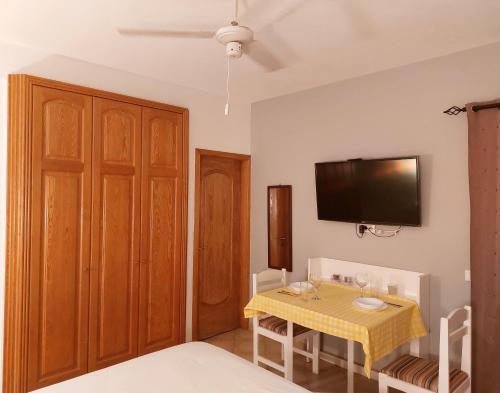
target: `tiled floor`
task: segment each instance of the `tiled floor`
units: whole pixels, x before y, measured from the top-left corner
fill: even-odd
[[[294,382],[313,392],[322,392],[345,393],[347,390],[346,370],[322,361],[320,361],[320,374],[316,375],[312,373],[310,363],[306,363],[305,357],[295,354],[294,361]],[[238,329],[227,333],[207,339],[206,342],[213,344],[248,360],[252,362],[252,335],[251,331]],[[280,345],[274,341],[261,337],[260,340],[260,350],[262,355],[280,363]],[[378,386],[376,381],[370,380],[362,376],[355,374],[355,393],[378,393]],[[281,373],[276,372],[277,374],[282,375]]]

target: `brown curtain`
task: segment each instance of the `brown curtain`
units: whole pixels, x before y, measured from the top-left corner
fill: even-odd
[[[472,393],[500,393],[500,200],[500,109],[491,109],[472,112],[472,106],[489,103],[476,103],[467,105],[469,129],[469,176],[471,219],[470,233],[471,239],[471,294],[472,316]]]

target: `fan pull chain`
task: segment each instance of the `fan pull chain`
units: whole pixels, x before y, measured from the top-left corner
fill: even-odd
[[[229,115],[229,111],[230,93],[230,88],[229,84],[230,78],[230,58],[231,57],[227,56],[227,66],[226,85],[226,96],[225,115],[227,116]]]

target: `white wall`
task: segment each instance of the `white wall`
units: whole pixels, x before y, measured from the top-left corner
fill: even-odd
[[[193,214],[194,198],[194,151],[195,147],[248,154],[250,150],[250,104],[243,102],[232,102],[230,117],[224,116],[225,98],[190,89],[95,65],[59,56],[51,55],[26,48],[0,43],[0,262],[0,350],[2,354],[3,338],[4,274],[5,236],[6,149],[7,102],[6,89],[7,85],[6,76],[10,73],[24,73],[115,92],[188,108],[190,113],[189,148],[188,246],[187,325],[187,338],[191,340],[192,267],[192,251],[194,218]]]
[[[293,188],[293,279],[304,278],[307,257],[322,256],[431,273],[431,343],[433,352],[437,351],[439,317],[470,300],[470,286],[464,280],[464,270],[469,268],[469,213],[466,114],[451,118],[441,112],[448,107],[474,101],[500,97],[500,43],[460,53],[252,104],[252,198],[251,271],[258,271],[267,265],[266,186],[274,184],[291,184]],[[355,158],[393,157],[406,155],[421,155],[423,222],[422,228],[405,228],[396,238],[382,239],[369,236],[358,240],[353,224],[317,220],[315,195],[314,162]]]

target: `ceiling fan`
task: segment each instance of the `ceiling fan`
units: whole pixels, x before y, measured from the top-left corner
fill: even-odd
[[[254,39],[254,31],[250,28],[239,24],[239,0],[235,0],[234,7],[234,16],[229,25],[220,28],[216,30],[178,30],[117,28],[118,32],[123,35],[136,36],[157,36],[169,38],[208,39],[214,38],[220,43],[226,47],[226,55],[230,58],[239,58],[244,54],[269,72],[277,71],[288,66],[285,62],[280,59],[260,41]],[[267,22],[262,30],[274,23],[282,19],[300,7],[306,0],[296,0],[290,2],[286,8],[272,20]],[[243,0],[250,15],[252,14],[252,8],[247,5],[246,0]]]
[[[245,20],[254,19],[264,21],[256,33],[263,36],[264,40],[273,41],[274,50],[269,50],[263,42],[254,38],[254,31],[250,28],[239,24],[239,0],[234,0],[234,16],[229,25],[224,26],[217,29],[195,30],[143,29],[131,28],[117,28],[119,34],[127,36],[151,36],[171,38],[204,39],[211,39],[215,38],[218,42],[226,47],[227,65],[227,81],[226,86],[227,100],[225,110],[226,116],[229,111],[229,59],[239,59],[244,54],[269,72],[277,71],[289,66],[298,58],[284,40],[275,33],[273,25],[290,15],[306,4],[307,0],[288,0],[278,14],[272,12],[272,0],[260,0],[250,7],[246,0],[242,0],[245,6]],[[360,25],[366,25],[366,19],[362,13],[357,5],[357,0],[333,0],[349,5],[346,9],[354,23]],[[285,48],[288,53],[287,59],[283,59]],[[281,56],[277,56],[280,51]]]

